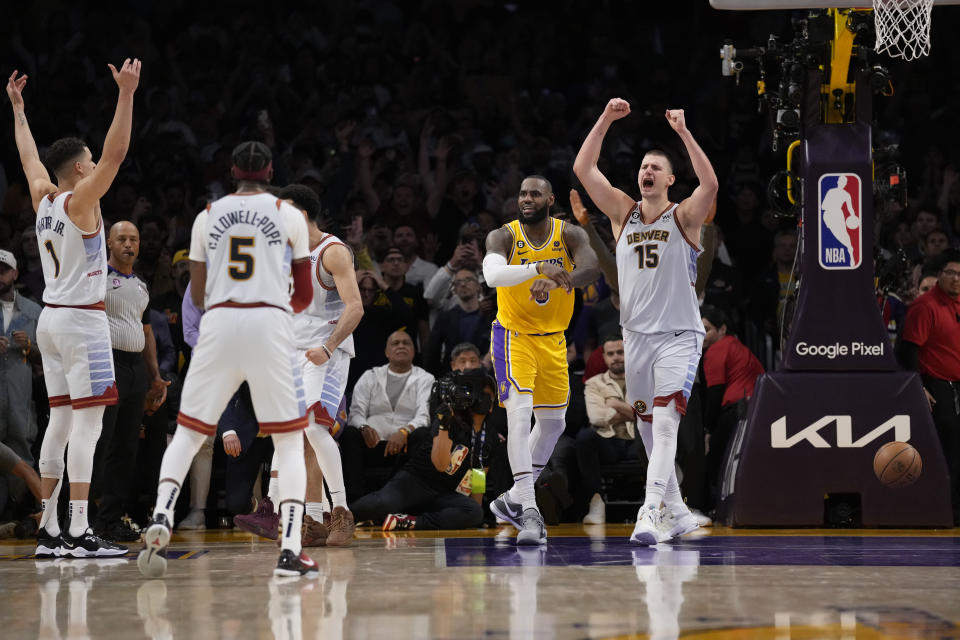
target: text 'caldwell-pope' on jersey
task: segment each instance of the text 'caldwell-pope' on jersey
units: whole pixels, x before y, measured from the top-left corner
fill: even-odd
[[[497,321],[507,330],[525,334],[545,334],[565,331],[570,322],[575,300],[573,292],[567,292],[560,288],[552,289],[539,300],[529,300],[532,279],[517,285],[497,287],[498,314]],[[564,222],[551,217],[551,227],[547,239],[540,245],[533,244],[525,234],[521,223],[517,219],[503,226],[511,232],[512,242],[508,265],[523,265],[540,262],[550,262],[572,273],[575,266],[563,239]],[[536,278],[545,279],[543,274]]]
[[[334,331],[346,305],[341,298],[332,274],[323,267],[322,261],[324,252],[334,245],[347,246],[333,234],[324,234],[319,244],[310,251],[311,268],[311,280],[313,288],[313,299],[309,306],[294,316],[294,326],[297,348],[303,350],[320,347]],[[352,358],[355,354],[352,334],[345,338],[338,348],[343,350]]]
[[[270,305],[291,311],[288,287],[277,287],[278,282],[289,282],[292,261],[309,256],[307,227],[302,212],[268,193],[248,194],[230,194],[214,202],[198,215],[193,225],[190,254],[191,261],[206,262],[205,308],[227,302]]]
[[[646,334],[687,331],[705,333],[700,314],[695,289],[697,270],[696,260],[702,249],[685,236],[676,217],[678,204],[672,204],[649,224],[644,224],[641,212],[642,203],[637,202],[625,222],[616,246],[616,254],[620,295],[621,324],[625,329]]]
[[[42,199],[37,209],[36,232],[45,284],[45,289],[42,298],[44,303],[66,306],[94,305],[103,301],[106,292],[107,262],[105,238],[102,219],[98,223],[98,229],[88,233],[81,230],[71,221],[67,213],[72,192],[64,192],[59,194],[49,194]]]

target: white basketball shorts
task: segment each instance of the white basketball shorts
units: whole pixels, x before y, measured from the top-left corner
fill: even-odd
[[[37,346],[41,352],[45,380],[50,407],[70,405],[75,409],[97,406],[116,405],[118,400],[108,320],[105,312],[95,304],[90,306],[99,308],[61,307],[47,306],[40,312],[37,328]]]
[[[306,394],[306,404],[308,411],[313,413],[317,424],[328,429],[336,437],[339,425],[338,417],[346,388],[350,362],[350,357],[344,350],[337,348],[333,353],[330,359],[319,367],[306,359],[306,350],[298,350],[298,356],[303,368],[303,382]]]
[[[690,395],[701,356],[703,335],[693,331],[671,332],[652,334],[639,333],[623,329],[627,400],[641,420],[652,422],[652,409],[656,406],[667,406],[671,400],[675,401],[676,407],[681,414],[685,414],[687,401]]]
[[[299,355],[295,348],[291,314],[281,309],[269,306],[247,307],[221,306],[207,311],[200,321],[198,342],[194,351],[183,388],[178,424],[207,435],[215,435],[218,421],[229,400],[243,381],[248,381],[253,407],[261,430],[264,434],[293,432],[307,426],[305,394],[302,381]]]

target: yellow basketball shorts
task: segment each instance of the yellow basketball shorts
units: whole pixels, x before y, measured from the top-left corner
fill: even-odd
[[[498,397],[501,406],[512,392],[533,395],[534,408],[565,408],[569,402],[569,385],[566,342],[563,332],[547,334],[523,334],[509,330],[494,320],[492,327],[491,346],[492,358],[498,386]]]

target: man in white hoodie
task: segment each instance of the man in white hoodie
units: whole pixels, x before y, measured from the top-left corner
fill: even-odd
[[[364,494],[365,470],[368,466],[391,467],[395,464],[397,455],[405,451],[409,435],[416,428],[429,425],[428,403],[434,377],[422,368],[412,365],[416,349],[409,334],[399,329],[388,337],[386,348],[387,364],[365,371],[354,387],[347,426],[341,440],[341,449],[348,501],[352,502]]]

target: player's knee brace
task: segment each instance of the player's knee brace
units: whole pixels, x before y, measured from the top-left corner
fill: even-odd
[[[38,463],[40,475],[43,478],[49,478],[58,479],[62,478],[65,467],[65,464],[62,455],[58,458],[41,458]]]
[[[94,452],[102,429],[102,418],[106,407],[100,406],[74,410],[73,422],[69,441],[70,445],[67,460],[71,483],[90,483],[92,473]]]

